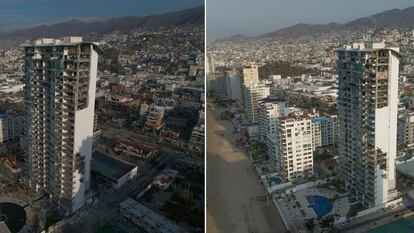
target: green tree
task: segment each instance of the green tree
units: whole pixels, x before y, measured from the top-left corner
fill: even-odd
[[[315,225],[314,218],[310,218],[312,219],[309,219],[305,222],[305,226],[308,230],[312,232],[315,227]]]

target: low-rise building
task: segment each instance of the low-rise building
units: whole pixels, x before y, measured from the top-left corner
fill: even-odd
[[[181,233],[186,232],[168,219],[158,214],[136,201],[130,198],[120,203],[120,210],[121,214],[148,233]]]
[[[414,148],[414,111],[412,111],[406,110],[398,120],[398,136],[397,138],[399,142],[399,144],[403,144],[406,148]]]
[[[179,172],[176,170],[169,168],[167,168],[163,170],[154,178],[153,183],[159,187],[164,190],[168,189],[174,181],[177,176]]]
[[[8,112],[0,113],[0,143],[2,143],[10,141],[18,141],[22,135],[23,133],[24,119],[24,115],[20,113],[17,113],[13,111],[6,111]]]
[[[91,170],[96,173],[106,178],[111,182],[114,189],[117,189],[130,180],[135,177],[138,173],[138,167],[128,163],[108,156],[102,153],[95,151],[92,155],[91,166]]]
[[[142,158],[147,159],[151,159],[157,156],[159,156],[158,155],[160,151],[158,147],[145,144],[141,143],[136,143],[125,140],[120,140],[115,148],[116,151],[121,151],[128,154]]]
[[[191,132],[190,142],[193,146],[195,149],[202,150],[204,149],[205,130],[204,124],[197,125],[199,126],[194,127],[192,133]]]
[[[164,123],[165,107],[154,105],[153,105],[149,107],[148,112],[147,119],[146,117],[145,127],[154,130],[159,130],[163,127]]]

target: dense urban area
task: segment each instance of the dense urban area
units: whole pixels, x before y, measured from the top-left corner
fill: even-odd
[[[21,38],[2,38],[0,44],[0,208],[5,216],[9,214],[15,218],[0,222],[1,232],[36,232],[178,232],[204,232],[204,226],[204,52],[204,23],[190,23],[180,25],[152,27],[139,27],[128,30],[115,30],[100,34],[92,32],[86,34],[61,36],[55,39]],[[204,6],[190,12],[204,13]]]
[[[207,45],[207,57],[206,64],[208,103],[207,174],[218,174],[226,179],[207,179],[208,216],[207,225],[209,229],[224,229],[228,232],[298,232],[411,232],[413,228],[414,160],[412,156],[414,116],[412,101],[414,48],[414,32],[411,28],[370,26],[310,33],[292,36],[282,29],[275,36],[270,33],[257,37],[237,36],[217,40]],[[210,142],[222,143],[223,147],[210,147]],[[225,189],[228,184],[235,184],[232,190]],[[234,183],[234,179],[242,179],[243,183]],[[303,32],[304,25],[297,25]],[[227,201],[221,209],[223,199]],[[226,170],[219,167],[225,164]]]

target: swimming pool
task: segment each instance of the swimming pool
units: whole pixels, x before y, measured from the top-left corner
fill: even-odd
[[[281,177],[277,176],[272,176],[274,177],[270,177],[269,180],[274,183],[277,184],[281,184],[283,181]]]
[[[4,221],[7,226],[12,233],[16,233],[20,231],[24,226],[26,222],[26,213],[24,209],[24,208],[19,205],[13,203],[7,202],[4,202],[0,203],[0,214],[1,218],[0,221]]]
[[[332,209],[333,205],[332,201],[325,197],[316,195],[311,195],[313,196],[306,196],[311,208],[313,208],[318,217],[321,217],[327,215]]]

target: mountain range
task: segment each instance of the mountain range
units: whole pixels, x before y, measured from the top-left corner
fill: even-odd
[[[83,36],[92,33],[101,34],[110,33],[114,31],[127,32],[133,29],[144,28],[144,29],[155,30],[161,27],[197,26],[204,24],[204,6],[197,7],[180,11],[156,15],[144,16],[135,16],[117,17],[106,19],[92,21],[85,21],[81,19],[73,19],[53,24],[45,24],[23,29],[16,30],[2,35],[1,38],[6,39],[21,39],[30,40],[43,37],[61,37],[69,35],[81,35]]]
[[[218,41],[227,40],[253,39],[264,38],[292,38],[307,35],[330,32],[340,30],[347,30],[365,27],[378,27],[401,28],[414,28],[414,7],[411,7],[403,9],[395,9],[384,11],[383,12],[366,17],[359,18],[355,20],[346,23],[312,24],[301,23],[288,27],[254,37],[250,37],[240,34],[231,37],[218,40]]]

